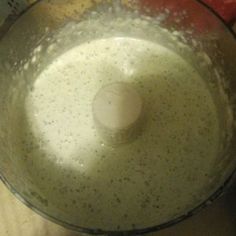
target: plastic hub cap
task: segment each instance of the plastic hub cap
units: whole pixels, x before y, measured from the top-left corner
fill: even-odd
[[[140,129],[140,123],[142,115],[142,110],[143,104],[142,100],[140,96],[134,88],[130,85],[126,83],[114,83],[102,88],[95,97],[93,104],[93,114],[96,126],[103,139],[108,142],[113,143],[121,143],[126,142],[137,136],[138,132]]]

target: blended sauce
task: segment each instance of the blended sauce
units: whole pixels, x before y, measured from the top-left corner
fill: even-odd
[[[218,114],[211,94],[207,87],[206,83],[192,66],[181,57],[172,51],[158,44],[146,40],[121,37],[94,40],[72,48],[55,59],[36,79],[33,90],[29,93],[26,102],[26,107],[31,133],[27,137],[26,143],[33,139],[38,145],[27,154],[33,158],[25,159],[29,162],[31,174],[40,179],[38,184],[50,204],[61,210],[70,216],[72,223],[81,225],[83,227],[111,230],[139,229],[160,224],[188,212],[207,197],[207,193],[212,192],[211,175],[214,171],[214,165],[218,158],[219,130]],[[139,94],[142,98],[144,103],[144,122],[141,134],[131,142],[114,146],[106,144],[97,132],[93,117],[92,106],[94,98],[100,89],[109,84],[118,82],[129,83]]]

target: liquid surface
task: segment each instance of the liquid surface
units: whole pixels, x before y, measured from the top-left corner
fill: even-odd
[[[26,110],[29,123],[29,132],[25,139],[25,143],[34,142],[39,144],[29,150],[28,155],[33,158],[25,159],[32,176],[39,180],[37,184],[50,204],[68,214],[72,219],[72,223],[91,228],[100,228],[109,230],[126,229],[139,229],[160,224],[185,213],[205,199],[212,190],[211,181],[211,174],[218,157],[219,131],[218,115],[211,95],[204,81],[196,71],[183,58],[161,45],[139,39],[119,37],[96,40],[77,46],[58,57],[36,79],[33,90],[28,96],[26,102]],[[113,146],[105,144],[99,135],[95,127],[92,111],[92,103],[95,96],[102,87],[114,82],[126,82],[133,86],[141,96],[144,102],[144,125],[141,135],[131,142],[123,145]]]

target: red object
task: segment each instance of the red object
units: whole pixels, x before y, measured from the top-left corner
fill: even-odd
[[[236,0],[201,0],[204,2],[213,9],[228,23],[233,23],[236,19]],[[141,0],[141,4],[145,6],[147,6],[152,9],[158,9],[167,8],[172,12],[179,12],[187,6],[190,10],[192,5],[193,7],[193,2],[188,0],[169,1],[163,0],[157,0],[159,1],[153,0]],[[193,10],[192,14],[193,12],[194,14],[194,8]]]
[[[214,9],[227,23],[232,23],[236,21],[236,0],[204,0],[204,2]]]

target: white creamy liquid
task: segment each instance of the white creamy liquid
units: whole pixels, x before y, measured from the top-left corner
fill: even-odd
[[[27,136],[26,142],[34,140],[38,145],[29,152],[27,160],[31,174],[41,179],[38,184],[49,204],[48,208],[54,207],[69,215],[73,219],[72,223],[91,228],[99,228],[109,230],[143,228],[160,224],[185,213],[205,199],[207,193],[212,192],[211,177],[218,157],[219,129],[218,115],[211,95],[204,81],[193,67],[177,54],[160,45],[145,40],[130,38],[109,38],[91,41],[73,48],[55,59],[36,79],[33,90],[29,93],[26,103],[27,115],[32,133]],[[131,142],[122,145],[112,146],[106,145],[98,134],[94,124],[92,109],[92,102],[99,89],[111,83],[126,82],[133,86],[143,99],[145,105],[143,129],[141,135]]]

